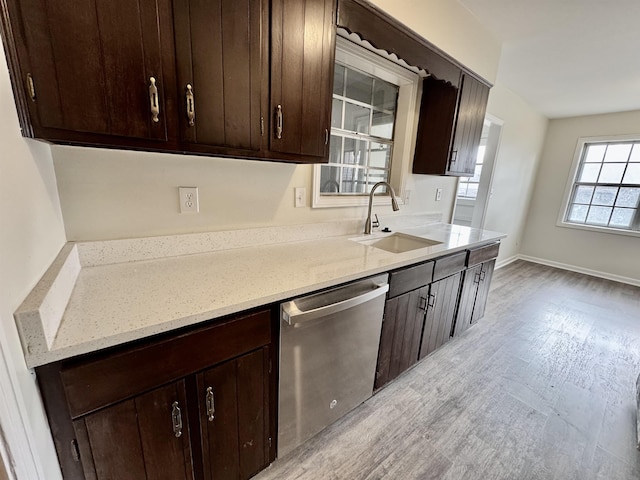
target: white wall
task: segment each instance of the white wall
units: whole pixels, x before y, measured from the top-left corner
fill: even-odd
[[[294,187],[307,187],[307,205],[310,205],[312,170],[311,165],[293,165],[281,163],[87,148],[54,146],[52,149],[68,240],[87,240],[120,238],[219,230],[282,224],[297,224],[366,217],[366,207],[313,209],[308,206],[304,208],[294,208]],[[454,178],[427,176],[411,176],[406,183],[412,192],[409,206],[402,206],[401,213],[424,212],[442,212],[447,220],[452,208],[456,182]],[[179,214],[178,186],[197,186],[199,190],[200,214]],[[391,214],[391,207],[386,205],[374,207],[378,214]],[[444,188],[443,201],[435,202],[435,188]]]
[[[487,112],[503,121],[502,135],[494,170],[492,189],[487,208],[484,228],[509,234],[502,242],[498,262],[502,262],[510,259],[519,253],[524,228],[535,176],[541,156],[548,120],[534,110],[523,100],[498,82],[490,92]]]
[[[0,168],[0,422],[13,464],[12,469],[19,480],[54,480],[60,476],[55,453],[34,376],[26,367],[21,346],[13,317],[13,313],[53,260],[65,241],[64,230],[49,147],[43,143],[25,140],[21,137],[5,59],[4,51],[0,50],[0,143],[2,147]]]
[[[522,254],[552,262],[564,264],[583,271],[591,270],[614,279],[640,284],[640,238],[636,237],[588,231],[562,227],[556,225],[578,138],[585,136],[640,134],[640,111],[628,112],[550,120],[541,163],[538,173],[522,246]]]

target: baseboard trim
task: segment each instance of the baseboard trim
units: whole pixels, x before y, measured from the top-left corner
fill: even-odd
[[[520,255],[515,255],[513,256],[496,262],[495,268],[496,270],[506,266],[520,259]]]
[[[585,268],[535,257],[524,255],[518,255],[512,257],[503,262],[500,266],[506,265],[516,260],[522,260],[535,263],[583,274],[627,284],[640,287],[640,279],[622,276],[600,271]]]

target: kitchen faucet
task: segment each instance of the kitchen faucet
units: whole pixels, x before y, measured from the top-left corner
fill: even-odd
[[[393,211],[398,211],[399,209],[395,195],[394,189],[387,181],[382,181],[375,184],[371,190],[369,197],[368,210],[368,215],[365,221],[364,234],[371,234],[372,226],[372,221],[371,217],[372,211],[372,205],[374,193],[377,188],[382,185],[385,185],[389,188],[391,196],[391,203]]]

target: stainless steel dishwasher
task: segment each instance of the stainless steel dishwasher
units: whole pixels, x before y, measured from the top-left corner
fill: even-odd
[[[281,457],[363,402],[372,395],[385,299],[385,294],[388,290],[388,275],[384,274],[316,294],[290,301],[281,305],[281,327],[278,434],[278,456]]]

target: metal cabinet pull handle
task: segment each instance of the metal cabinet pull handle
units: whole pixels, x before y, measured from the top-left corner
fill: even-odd
[[[32,76],[29,72],[27,75],[27,84],[28,86],[30,99],[34,102],[36,101],[36,94],[34,81]]]
[[[474,278],[474,283],[480,283],[481,279],[481,272],[476,272]]]
[[[428,301],[426,297],[420,297],[419,309],[425,312],[427,311]]]
[[[486,275],[486,271],[484,270],[483,269],[480,273],[479,281],[481,282],[485,280]]]
[[[455,164],[457,160],[457,150],[453,150],[451,153],[451,159],[450,163],[453,164]]]
[[[329,141],[329,133],[328,129],[325,129],[325,145],[328,145]]]
[[[283,134],[283,110],[281,105],[276,106],[276,130],[275,134],[277,139],[281,139]]]
[[[215,402],[214,395],[212,387],[208,387],[206,391],[206,406],[208,421],[213,421],[215,417]]]
[[[186,101],[187,115],[188,121],[189,126],[194,126],[195,122],[195,111],[194,96],[193,89],[191,84],[186,84]]]
[[[182,430],[183,426],[182,421],[181,411],[179,407],[179,404],[176,400],[172,405],[172,419],[173,431],[176,437],[180,437],[182,434]]]
[[[437,294],[435,293],[433,294],[429,294],[429,300],[428,307],[433,308],[435,307],[437,299]]]
[[[156,80],[154,77],[150,77],[149,94],[150,104],[150,108],[152,116],[152,121],[155,123],[159,122],[160,107],[159,106],[158,90],[156,84]]]

